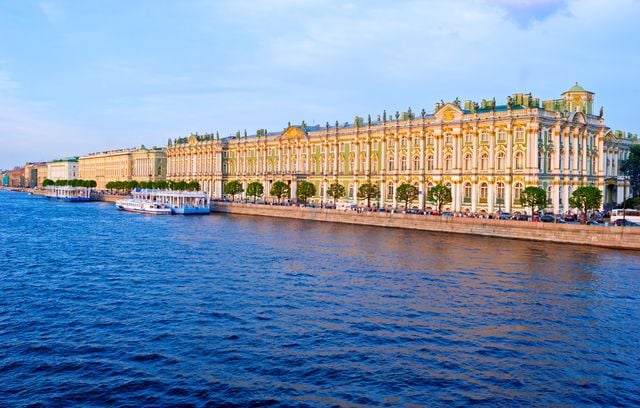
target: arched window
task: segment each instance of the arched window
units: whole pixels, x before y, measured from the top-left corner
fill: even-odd
[[[372,174],[377,174],[378,168],[378,161],[377,157],[373,157],[371,161],[371,170]]]
[[[464,170],[471,170],[472,166],[472,156],[470,153],[466,153],[464,157]]]
[[[519,151],[515,153],[515,170],[523,170],[524,159],[524,155],[523,152]]]
[[[451,155],[446,155],[445,158],[445,170],[451,170],[452,166],[452,160]]]
[[[504,205],[505,191],[505,186],[503,182],[500,182],[496,183],[496,203],[502,205]]]
[[[316,172],[316,160],[314,157],[310,162],[310,172],[311,174],[315,174]]]
[[[485,182],[481,183],[479,189],[480,197],[480,202],[486,203],[487,202],[488,192],[488,187],[487,183],[483,183]]]
[[[552,186],[548,186],[547,191],[547,204],[548,206],[552,206],[553,204],[552,191]]]
[[[427,187],[425,193],[425,197],[428,198],[430,190],[434,187],[432,186],[434,186],[432,182],[429,182],[427,185]]]
[[[350,172],[356,170],[355,167],[355,156],[353,155],[352,154],[349,158],[349,166],[347,170],[348,171]]]
[[[522,184],[518,182],[514,184],[513,189],[513,202],[519,204],[521,195],[524,190],[524,188]]]
[[[388,170],[391,171],[396,170],[394,169],[395,165],[395,159],[393,154],[390,154],[388,158]]]
[[[367,164],[366,160],[366,156],[365,155],[361,155],[360,160],[360,169],[357,170],[362,171],[364,171],[363,172],[367,170],[366,164]]]
[[[401,147],[403,147],[403,148],[407,146],[407,139],[403,137],[401,140]]]
[[[502,171],[505,169],[505,156],[504,152],[498,152],[496,158],[496,169]]]
[[[484,144],[488,143],[489,135],[487,131],[483,131],[482,133],[481,131],[480,140],[483,145]]]
[[[480,170],[482,170],[486,171],[488,168],[488,154],[486,153],[482,153],[480,157]]]
[[[472,194],[472,185],[470,182],[466,182],[464,185],[464,194],[463,201],[466,202],[471,202]]]
[[[394,192],[394,186],[392,182],[389,182],[387,186],[387,197],[389,198],[393,198]]]
[[[413,170],[421,170],[420,161],[420,157],[417,155],[416,154],[413,158]]]
[[[433,155],[429,155],[427,156],[426,165],[428,171],[429,171],[433,170],[434,166],[434,162]]]
[[[400,162],[401,167],[401,171],[406,171],[407,169],[407,157],[403,155],[402,157],[401,155],[401,164]]]
[[[349,184],[348,189],[348,195],[347,197],[351,199],[354,198],[354,186],[353,184]]]

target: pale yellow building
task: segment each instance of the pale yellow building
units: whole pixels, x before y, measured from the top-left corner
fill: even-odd
[[[519,202],[520,193],[528,186],[540,186],[547,191],[549,209],[557,213],[569,210],[569,196],[578,186],[595,185],[605,193],[605,202],[621,201],[615,162],[624,158],[624,149],[636,142],[637,136],[626,137],[623,144],[605,125],[603,114],[593,115],[593,94],[576,84],[558,99],[542,102],[528,94],[515,94],[507,98],[506,105],[497,105],[495,100],[437,103],[433,113],[396,112],[393,116],[384,113],[375,120],[358,118],[352,124],[317,126],[290,126],[281,132],[271,133],[262,130],[253,136],[238,136],[221,140],[211,135],[183,137],[167,147],[167,179],[172,180],[197,180],[213,198],[222,198],[224,183],[238,179],[245,187],[254,180],[263,183],[267,198],[272,183],[279,180],[290,184],[291,196],[295,197],[297,183],[307,180],[316,186],[317,194],[312,201],[328,203],[327,187],[334,182],[343,184],[347,192],[346,199],[358,204],[357,191],[361,183],[375,183],[380,187],[381,195],[378,205],[389,208],[401,207],[395,198],[397,187],[403,183],[413,184],[420,191],[419,199],[411,205],[421,208],[433,207],[426,199],[429,188],[441,183],[451,188],[453,200],[448,209],[454,211],[508,211],[523,210]],[[605,188],[605,177],[615,178],[615,188]]]
[[[106,188],[106,184],[111,181],[155,181],[164,180],[166,176],[167,161],[165,153],[163,149],[157,148],[148,149],[144,148],[135,148],[93,153],[79,158],[79,178],[85,180],[95,180],[98,189],[102,189]]]
[[[48,178],[54,181],[61,180],[72,180],[78,178],[78,160],[77,156],[72,158],[68,158],[55,160],[51,162],[47,163],[47,172]]]

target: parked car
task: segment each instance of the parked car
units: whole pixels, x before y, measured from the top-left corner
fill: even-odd
[[[547,214],[540,216],[539,219],[542,222],[548,223],[552,223],[555,222],[555,218],[553,215],[549,214]]]
[[[604,226],[604,223],[596,221],[597,220],[590,220],[586,222],[587,225],[602,226]]]
[[[640,227],[640,224],[624,219],[618,219],[614,221],[614,225],[617,226],[623,226]]]
[[[455,213],[451,212],[445,211],[447,212],[442,212],[442,216],[445,217],[453,217]]]
[[[501,213],[499,218],[502,220],[510,220],[511,218],[512,217],[510,213],[504,212],[502,213]]]
[[[415,214],[420,215],[424,214],[424,211],[421,210],[416,208],[411,208],[406,211],[407,214]]]

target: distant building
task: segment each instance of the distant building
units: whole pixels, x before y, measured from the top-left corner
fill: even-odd
[[[15,167],[14,169],[10,171],[8,179],[8,186],[13,187],[25,187],[24,167]]]
[[[196,180],[215,198],[223,197],[224,185],[232,180],[239,180],[245,188],[252,181],[262,182],[267,199],[272,183],[281,180],[290,186],[291,196],[295,197],[298,183],[305,181],[313,183],[317,192],[311,202],[328,202],[327,189],[333,183],[341,183],[346,191],[345,199],[357,204],[364,204],[357,197],[358,187],[364,183],[376,184],[380,191],[379,206],[389,208],[403,207],[396,199],[396,188],[403,183],[414,185],[419,191],[419,198],[411,205],[421,208],[433,208],[427,197],[430,189],[439,183],[451,188],[453,200],[445,209],[453,211],[524,211],[518,199],[526,186],[539,186],[547,192],[548,208],[557,213],[570,210],[569,197],[576,188],[587,185],[597,186],[603,191],[605,203],[622,202],[624,181],[619,174],[619,162],[627,157],[631,145],[638,143],[637,136],[613,132],[606,126],[602,110],[596,115],[593,111],[594,94],[576,83],[558,99],[543,102],[529,94],[517,93],[507,97],[506,104],[498,105],[495,100],[439,102],[432,113],[397,112],[393,115],[384,113],[373,120],[358,118],[352,123],[318,126],[289,126],[282,132],[267,133],[263,129],[253,136],[239,135],[222,139],[208,135],[194,135],[176,140],[167,147],[168,180]]]
[[[0,181],[2,184],[2,186],[9,186],[9,178],[10,172],[8,171],[2,171],[1,175],[1,179]]]
[[[106,188],[106,184],[111,181],[154,181],[165,180],[167,165],[166,155],[163,149],[159,148],[133,148],[131,149],[126,149],[93,153],[79,158],[79,178],[86,180],[96,180],[98,190]]]
[[[48,163],[27,163],[24,168],[25,168],[25,172],[24,176],[25,180],[25,187],[42,187],[42,182],[47,178],[48,172]]]
[[[51,162],[47,163],[47,167],[48,178],[54,181],[61,180],[72,180],[78,178],[78,157],[73,157],[75,158],[70,158],[55,160]]]

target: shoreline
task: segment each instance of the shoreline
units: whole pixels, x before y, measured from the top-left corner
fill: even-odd
[[[357,225],[418,230],[490,237],[565,244],[586,245],[604,248],[632,250],[640,250],[640,228],[629,227],[595,226],[576,224],[563,224],[493,219],[481,219],[395,213],[361,212],[346,210],[327,209],[242,203],[220,202],[211,202],[211,213],[224,213],[242,215],[262,216]]]
[[[595,246],[596,247],[629,250],[640,250],[640,228],[629,227],[595,226],[576,224],[562,224],[506,220],[449,217],[395,213],[361,212],[356,211],[300,207],[214,201],[210,206],[212,213],[222,213],[295,219],[322,222],[329,222],[346,224],[440,232],[510,239]],[[44,195],[46,191],[26,188],[0,187],[0,190],[30,193],[34,195]],[[98,201],[114,202],[119,198],[128,197],[124,195],[101,194]]]

